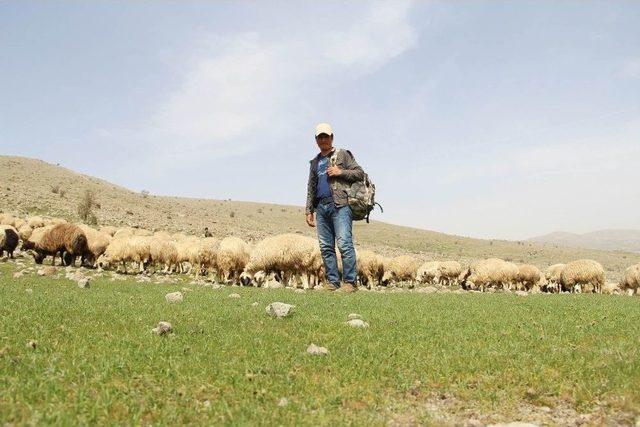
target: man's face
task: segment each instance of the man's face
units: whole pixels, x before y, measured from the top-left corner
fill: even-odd
[[[328,135],[324,133],[321,134],[317,136],[316,137],[316,141],[321,151],[327,151],[331,149],[333,140],[333,135]]]

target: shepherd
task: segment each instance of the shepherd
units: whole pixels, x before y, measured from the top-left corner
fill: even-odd
[[[357,275],[356,258],[352,234],[352,212],[348,202],[347,191],[352,183],[363,179],[365,175],[363,169],[359,166],[351,152],[345,149],[338,149],[333,146],[334,134],[329,123],[321,123],[316,126],[315,139],[320,152],[310,162],[306,207],[306,222],[311,227],[317,227],[318,240],[326,274],[325,289],[346,292],[353,292],[357,290],[356,279]],[[343,271],[342,280],[339,273],[335,248],[336,242],[341,255]]]

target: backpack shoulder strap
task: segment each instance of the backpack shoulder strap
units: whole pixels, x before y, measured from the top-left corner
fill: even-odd
[[[335,146],[334,151],[330,158],[330,165],[334,167],[337,161],[337,156],[341,149]]]

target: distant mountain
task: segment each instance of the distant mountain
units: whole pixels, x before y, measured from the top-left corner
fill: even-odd
[[[530,238],[528,241],[572,247],[579,247],[592,249],[611,250],[619,250],[640,253],[640,230],[600,230],[587,233],[579,234],[560,231],[554,232],[541,236]]]

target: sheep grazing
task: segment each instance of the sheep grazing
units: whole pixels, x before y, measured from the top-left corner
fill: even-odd
[[[562,271],[566,264],[558,263],[559,264],[554,264],[548,267],[545,272],[545,277],[546,283],[543,287],[543,290],[546,290],[548,292],[560,292],[560,280]]]
[[[473,262],[460,276],[461,286],[465,289],[479,290],[483,291],[488,287],[510,289],[512,285],[516,283],[519,270],[516,265],[498,258],[491,258]]]
[[[388,268],[386,265],[383,277],[383,283],[387,284],[392,283],[408,282],[409,287],[413,287],[416,280],[417,271],[420,266],[420,261],[409,255],[403,255],[392,258],[388,263]]]
[[[53,257],[51,265],[55,265],[55,257],[59,254],[63,262],[68,265],[75,265],[75,260],[77,256],[81,256],[81,262],[88,253],[87,238],[81,228],[71,224],[59,224],[51,227],[46,227],[35,229],[38,231],[43,230],[42,234],[34,232],[29,240],[23,243],[23,249],[32,250],[34,258],[37,264],[41,264],[46,256],[50,255]],[[33,240],[35,236],[38,240]]]
[[[186,253],[191,269],[195,269],[195,275],[197,278],[200,274],[207,273],[212,276],[217,268],[217,253],[220,243],[216,238],[210,237],[206,238],[194,240],[191,245],[187,246]]]
[[[517,282],[517,286],[518,290],[522,290],[529,291],[536,285],[537,285],[541,278],[541,273],[539,269],[535,266],[530,264],[523,264],[518,267]]]
[[[178,251],[175,243],[169,238],[160,238],[163,236],[156,236],[149,238],[150,258],[152,263],[158,267],[164,267],[163,273],[171,273],[178,263]]]
[[[42,217],[38,216],[28,217],[27,224],[28,226],[33,229],[43,227],[45,226],[45,221]]]
[[[440,270],[439,272],[440,261],[427,261],[420,266],[417,271],[416,275],[416,279],[419,283],[424,284],[428,284],[437,283],[437,279],[439,276]]]
[[[33,229],[28,225],[24,225],[18,229],[18,233],[21,240],[25,241],[29,239],[33,231]]]
[[[604,284],[602,288],[602,292],[603,294],[612,295],[616,295],[620,294],[622,290],[621,289],[620,284],[616,283],[609,282]]]
[[[585,259],[581,259],[567,264],[562,270],[560,277],[560,284],[563,290],[574,292],[583,292],[589,290],[600,294],[605,281],[604,269],[601,264],[593,260]]]
[[[240,283],[240,276],[249,260],[250,256],[250,249],[248,244],[240,238],[234,237],[225,237],[220,243],[217,253],[217,267],[220,274],[220,279],[225,283]]]
[[[99,258],[106,250],[112,240],[110,235],[104,232],[96,230],[84,224],[78,224],[78,227],[81,228],[87,237],[88,253],[85,260],[89,265],[94,266]]]
[[[199,244],[199,239],[194,236],[189,237],[185,236],[184,237],[176,238],[178,236],[174,235],[172,237],[175,242],[175,246],[177,251],[177,264],[178,272],[182,273],[189,272],[191,268],[191,266],[189,262],[191,253],[192,247]]]
[[[108,268],[112,265],[122,265],[125,275],[127,272],[126,262],[136,263],[140,273],[144,272],[151,258],[150,249],[150,242],[148,237],[138,236],[131,236],[129,237],[122,237],[113,239],[102,256],[98,260],[98,266],[102,268]]]
[[[358,250],[356,253],[356,261],[358,278],[361,284],[370,288],[376,285],[380,286],[382,283],[382,278],[384,274],[384,261],[381,256],[369,250]]]
[[[621,291],[626,292],[630,294],[638,293],[638,289],[640,288],[640,264],[636,264],[627,268],[620,282],[619,286]]]
[[[441,261],[438,266],[438,271],[439,275],[436,282],[448,285],[453,285],[457,283],[458,278],[462,271],[462,267],[460,263],[456,261]]]
[[[289,233],[268,237],[261,241],[253,248],[249,261],[246,266],[245,272],[252,276],[261,271],[267,275],[272,274],[280,278],[280,282],[285,285],[290,283],[291,279],[297,276],[302,280],[303,287],[312,288],[318,283],[322,268],[322,261],[317,240],[296,234]]]
[[[11,226],[7,225],[0,225],[0,257],[4,256],[4,252],[6,251],[11,259],[13,258],[13,254],[19,242],[19,236],[15,229]]]
[[[118,228],[113,226],[102,226],[99,228],[99,232],[100,231],[107,234],[112,237],[113,237],[118,230]]]

